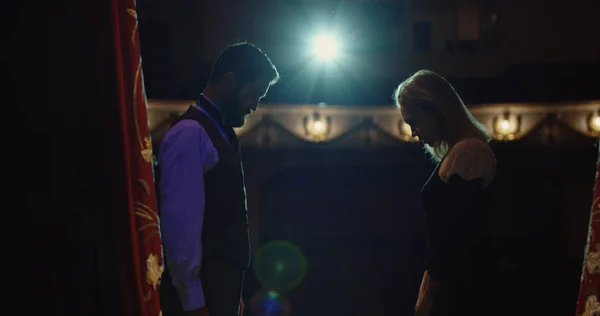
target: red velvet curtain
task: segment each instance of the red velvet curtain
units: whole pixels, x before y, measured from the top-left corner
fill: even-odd
[[[16,259],[16,269],[9,272],[17,283],[5,286],[14,296],[2,307],[9,313],[22,315],[157,316],[161,314],[157,291],[162,267],[162,254],[153,181],[149,135],[138,35],[135,0],[43,1],[22,0],[6,22],[10,24],[2,40],[2,68],[8,71],[8,81],[5,85],[4,111],[18,108],[19,113],[6,122],[9,129],[4,145],[10,163],[4,165],[6,173],[16,172],[16,177],[6,177],[5,185],[14,186],[18,191],[16,207],[5,201],[6,214],[16,214],[15,220],[4,218],[4,230],[12,234],[6,243],[15,244],[16,255],[7,255],[11,263]]]
[[[152,316],[161,314],[158,292],[158,288],[163,269],[156,196],[153,183],[152,152],[147,115],[147,110],[142,71],[136,7],[134,0],[111,0],[111,14],[113,25],[113,41],[116,65],[119,116],[123,141],[122,148],[126,171],[127,209],[122,219],[129,222],[129,229],[124,235],[130,242],[131,249],[121,249],[121,265],[130,267],[128,272],[134,272],[130,275],[126,273],[122,276],[123,288],[132,287],[130,306],[126,305],[126,315],[137,315]]]
[[[585,259],[583,266],[583,271],[576,313],[577,316],[591,316],[600,314],[600,156],[598,159],[596,179],[594,195],[589,226],[589,233]]]

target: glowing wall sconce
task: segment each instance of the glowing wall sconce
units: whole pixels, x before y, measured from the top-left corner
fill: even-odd
[[[310,119],[307,115],[304,119],[304,126],[307,138],[314,142],[320,142],[325,141],[328,137],[330,132],[331,124],[331,116],[324,119],[316,111]]]
[[[511,140],[515,139],[515,135],[519,133],[521,120],[520,116],[511,115],[507,109],[502,115],[495,118],[493,126],[495,134],[497,139],[502,140]]]
[[[413,137],[412,134],[412,130],[410,126],[402,120],[400,120],[398,124],[399,132],[400,130],[401,137],[404,141],[411,142],[415,142],[419,141],[419,137],[417,136]]]
[[[591,132],[593,136],[598,137],[600,136],[600,109],[599,111],[591,113],[588,118],[588,128],[590,132]]]

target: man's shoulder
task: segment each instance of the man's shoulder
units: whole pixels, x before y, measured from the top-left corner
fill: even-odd
[[[183,121],[190,120],[194,121],[201,125],[211,124],[211,119],[209,115],[200,106],[196,105],[197,106],[192,106],[190,107],[176,120],[174,124],[178,124],[178,123]]]
[[[170,129],[171,130],[183,130],[188,129],[195,130],[204,129],[202,125],[197,121],[192,119],[186,118],[184,118],[180,120],[175,122]]]
[[[162,141],[171,141],[177,138],[209,138],[209,137],[205,129],[200,123],[195,120],[189,119],[184,119],[175,123],[166,133]]]

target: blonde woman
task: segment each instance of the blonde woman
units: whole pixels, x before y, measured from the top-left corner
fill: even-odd
[[[483,271],[487,260],[485,244],[481,230],[496,170],[495,154],[488,144],[490,138],[484,127],[472,116],[454,89],[443,77],[432,71],[422,70],[416,73],[399,85],[394,94],[394,98],[404,120],[411,128],[414,136],[418,136],[437,165],[434,171],[422,189],[422,197],[425,208],[428,245],[428,262],[416,307],[416,315],[440,316],[459,315],[490,315],[495,312],[489,309],[494,298],[485,296],[488,272]]]

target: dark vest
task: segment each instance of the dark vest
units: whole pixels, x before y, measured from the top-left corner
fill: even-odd
[[[238,139],[231,127],[222,126],[229,139],[228,143],[210,118],[203,112],[192,106],[174,122],[172,126],[183,120],[195,120],[205,129],[218,153],[219,160],[216,166],[204,175],[206,203],[202,235],[202,263],[200,273],[200,278],[204,292],[207,308],[211,316],[233,316],[238,315],[238,308],[243,286],[244,274],[250,262],[250,246],[248,226],[248,213],[246,203],[246,193]],[[180,311],[176,311],[179,300],[170,279],[168,268],[165,263],[165,271],[161,285],[161,302],[164,316],[179,315]],[[218,123],[221,119],[219,111],[202,98],[200,104]]]

